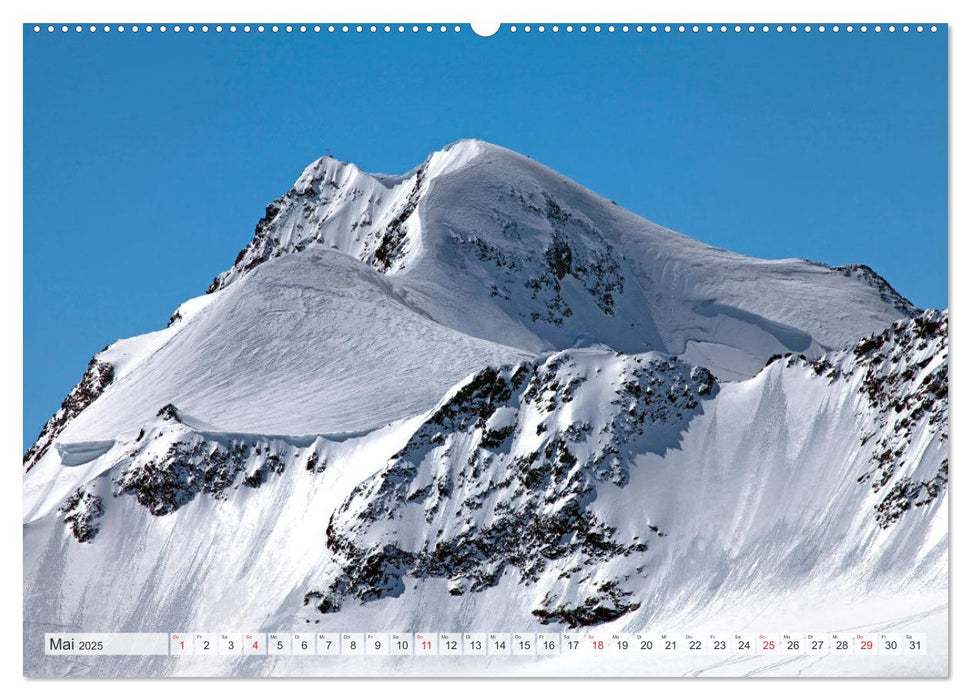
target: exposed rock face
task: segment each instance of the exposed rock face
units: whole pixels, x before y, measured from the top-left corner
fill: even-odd
[[[612,562],[611,570],[633,571],[644,562],[650,543],[623,537],[592,508],[599,484],[626,485],[633,452],[676,447],[681,432],[718,388],[710,372],[656,354],[625,356],[617,354],[565,351],[541,360],[479,371],[441,403],[385,468],[358,486],[331,518],[326,537],[336,562],[325,585],[306,594],[305,601],[324,613],[339,610],[347,597],[366,602],[404,592],[403,576],[447,579],[449,592],[457,596],[495,586],[504,574],[513,572],[521,584],[542,590],[533,613],[541,622],[580,626],[616,619],[639,605],[623,587],[624,574],[604,575],[605,565]],[[650,528],[657,537],[664,534],[656,524]],[[598,417],[584,413],[592,404]]]
[[[99,528],[99,522],[104,512],[102,498],[87,491],[85,487],[81,487],[71,494],[58,509],[60,513],[64,515],[64,521],[72,535],[81,543],[89,542],[97,535]]]
[[[29,471],[51,446],[68,423],[103,393],[106,388],[114,380],[114,368],[111,364],[99,361],[96,356],[90,362],[82,378],[64,400],[59,410],[48,420],[34,444],[30,447],[23,457],[24,471]]]
[[[922,312],[892,287],[889,282],[866,264],[851,264],[832,268],[847,277],[851,277],[862,281],[879,291],[881,300],[892,305],[908,317],[914,317]]]
[[[874,508],[874,516],[882,529],[889,527],[911,509],[927,505],[946,493],[950,463],[946,457],[932,465],[921,464],[914,456],[923,449],[914,439],[926,432],[931,439],[947,444],[949,407],[948,312],[940,310],[926,310],[913,318],[896,322],[883,331],[864,338],[849,350],[831,353],[812,361],[803,356],[789,355],[770,358],[768,365],[783,358],[789,367],[801,364],[810,366],[814,374],[831,382],[859,382],[859,392],[864,396],[868,430],[861,435],[861,444],[872,445],[868,467],[857,480],[868,485],[881,498]]]
[[[391,219],[380,232],[366,243],[367,253],[364,260],[380,271],[386,272],[399,264],[404,252],[406,244],[406,224],[417,208],[420,198],[423,181],[424,169],[420,169],[416,172],[412,187],[407,197],[403,203],[394,213]]]
[[[234,269],[242,273],[248,272],[260,264],[287,251],[281,244],[279,237],[273,233],[272,226],[285,207],[297,204],[303,199],[309,196],[311,192],[299,192],[292,188],[284,195],[266,206],[264,216],[257,222],[253,239],[238,253],[234,263]],[[217,291],[224,285],[224,275],[218,275],[212,282],[207,290],[207,294]],[[293,252],[303,247],[292,247],[289,252]]]
[[[544,226],[549,232],[542,248],[525,251],[515,259],[503,248],[473,235],[460,242],[475,246],[475,255],[483,263],[491,267],[489,278],[494,280],[490,293],[508,302],[515,300],[518,307],[529,312],[522,315],[530,321],[559,326],[574,315],[574,310],[564,296],[563,281],[568,276],[587,294],[605,316],[614,316],[616,296],[623,293],[625,280],[622,263],[622,257],[592,221],[561,204],[550,194],[528,194],[512,189],[508,197],[522,208],[523,220],[537,226],[536,218],[546,219]],[[494,224],[503,230],[509,240],[518,241],[521,237],[518,223],[496,211]]]
[[[314,244],[337,245],[328,236],[351,234],[351,240],[342,240],[348,252],[381,272],[389,272],[400,268],[409,246],[409,224],[427,187],[425,180],[425,167],[420,167],[404,178],[383,178],[364,173],[352,165],[324,157],[310,165],[291,189],[267,206],[264,215],[257,223],[253,238],[238,254],[231,269],[217,276],[208,288],[207,293],[218,291],[235,279],[271,259],[301,251]]]
[[[297,448],[261,437],[237,438],[221,435],[206,435],[189,429],[180,422],[177,408],[169,404],[158,411],[163,423],[141,436],[125,461],[114,468],[115,496],[131,495],[154,515],[161,516],[174,512],[202,493],[218,498],[241,485],[251,488],[259,488],[273,476],[282,473],[288,460],[293,458]]]
[[[948,481],[948,462],[946,458],[929,473],[914,469],[911,453],[916,430],[925,424],[930,437],[946,444],[948,437],[948,317],[945,311],[928,310],[910,321],[897,322],[884,331],[862,340],[853,350],[852,372],[863,372],[862,392],[882,423],[874,433],[863,436],[864,442],[873,444],[871,459],[873,466],[860,477],[860,482],[869,483],[874,492],[883,494],[883,498],[875,508],[875,516],[882,527],[887,528],[910,509],[926,505],[945,493]],[[912,472],[900,474],[908,464]]]

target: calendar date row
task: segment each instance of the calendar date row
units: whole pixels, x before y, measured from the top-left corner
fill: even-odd
[[[623,655],[627,656],[694,655],[926,655],[927,635],[919,633],[821,633],[817,634],[769,633],[737,634],[697,633],[641,633],[503,632],[470,633],[448,632],[395,633],[391,632],[208,633],[189,632],[185,633],[164,633],[46,634],[44,651],[51,655],[292,656],[509,656],[532,657],[570,655]]]

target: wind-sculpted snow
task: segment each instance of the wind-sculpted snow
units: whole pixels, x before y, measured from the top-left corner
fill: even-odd
[[[460,596],[494,587],[506,573],[530,589],[536,605],[532,612],[541,622],[579,627],[613,620],[641,605],[624,581],[643,566],[651,544],[637,536],[623,536],[593,509],[599,484],[626,485],[632,455],[649,450],[662,454],[677,447],[680,434],[719,388],[709,371],[656,355],[624,356],[599,352],[567,351],[534,362],[480,371],[443,401],[383,470],[356,487],[327,525],[327,543],[336,556],[329,581],[304,597],[322,613],[339,611],[347,597],[365,602],[402,593],[404,576],[447,579],[449,595]],[[647,527],[656,538],[665,535],[657,524]]]
[[[208,305],[159,332],[150,349],[127,361],[128,369],[117,376],[102,397],[71,417],[56,440],[71,444],[129,438],[154,417],[159,407],[170,402],[215,430],[261,434],[311,434],[368,430],[427,411],[456,382],[479,367],[524,359],[525,352],[460,334],[426,317],[388,283],[385,277],[357,260],[332,250],[317,247],[301,256],[289,256],[268,261],[226,290],[207,296]],[[116,344],[101,354],[114,359],[116,350],[142,341],[133,338]]]

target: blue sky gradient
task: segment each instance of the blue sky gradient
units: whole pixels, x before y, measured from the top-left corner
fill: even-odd
[[[203,293],[214,275],[230,266],[268,203],[287,190],[305,165],[325,152],[375,172],[405,173],[431,152],[456,139],[475,136],[522,152],[653,221],[720,247],[763,258],[801,257],[836,264],[866,262],[919,307],[947,306],[947,31],[858,33],[530,33],[477,37],[465,26],[459,34],[200,33],[36,33],[24,27],[24,447],[30,444],[99,349],[119,338],[160,329],[180,302]]]

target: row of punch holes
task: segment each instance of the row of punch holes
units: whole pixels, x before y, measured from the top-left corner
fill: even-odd
[[[157,33],[229,32],[256,33],[380,33],[420,33],[458,33],[464,30],[461,25],[285,25],[165,25],[51,25],[33,25],[34,33],[76,32]],[[852,33],[911,32],[925,32],[924,25],[784,25],[780,24],[768,25],[699,25],[695,24],[683,25],[612,25],[558,25],[525,25],[509,24],[502,28],[509,33],[561,33],[603,33],[750,33],[809,33],[813,32]],[[494,25],[496,29],[472,27],[472,31],[482,36],[489,36],[500,30]],[[930,25],[927,29],[931,32],[938,32],[938,26]]]

